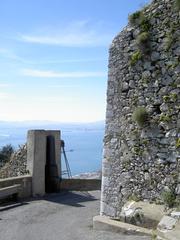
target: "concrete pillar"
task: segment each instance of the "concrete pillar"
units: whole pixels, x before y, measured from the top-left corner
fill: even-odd
[[[46,135],[44,130],[30,130],[28,131],[27,142],[27,168],[32,176],[32,195],[35,196],[40,195],[38,196],[43,196],[45,193],[45,174],[46,154]]]
[[[60,157],[61,155],[60,150],[61,152],[60,139],[60,131],[54,130],[30,130],[28,131],[27,140],[27,168],[32,176],[32,195],[35,196],[40,195],[38,196],[43,196],[45,193],[45,171],[46,159],[47,137],[51,135],[54,139],[55,145],[55,161],[57,165],[58,173],[58,177],[61,178],[61,161]]]

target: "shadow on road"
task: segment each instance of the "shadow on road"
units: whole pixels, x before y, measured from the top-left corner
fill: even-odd
[[[91,193],[85,192],[78,192],[80,193],[74,192],[62,192],[64,193],[55,194],[51,194],[44,197],[44,200],[61,204],[66,205],[77,207],[86,207],[80,203],[91,201],[94,201],[99,200],[90,194]]]
[[[30,204],[26,202],[9,202],[5,204],[1,204],[0,207],[0,212],[9,210],[15,208],[26,205]]]
[[[8,210],[25,205],[29,204],[31,202],[39,200],[45,200],[50,202],[59,203],[57,204],[67,205],[75,207],[86,207],[81,203],[86,202],[92,201],[96,201],[99,200],[88,192],[68,192],[68,191],[66,192],[56,193],[48,194],[43,197],[37,197],[26,199],[23,200],[25,201],[17,202],[8,201],[0,204],[0,212]]]

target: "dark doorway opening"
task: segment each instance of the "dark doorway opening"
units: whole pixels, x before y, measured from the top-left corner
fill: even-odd
[[[46,157],[45,174],[45,189],[46,193],[58,192],[58,185],[59,181],[58,176],[58,169],[55,158],[55,140],[53,136],[47,136],[46,153]]]

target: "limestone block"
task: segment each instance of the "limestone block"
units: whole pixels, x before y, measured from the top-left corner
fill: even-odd
[[[171,214],[171,218],[172,217],[176,219],[180,219],[180,212],[173,211]]]
[[[175,190],[176,194],[179,195],[180,195],[180,184],[178,184]]]
[[[178,220],[174,218],[169,216],[163,216],[163,217],[159,223],[158,226],[158,230],[164,231],[171,230],[175,227],[177,221]]]

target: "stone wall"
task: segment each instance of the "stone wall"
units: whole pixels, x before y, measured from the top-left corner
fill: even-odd
[[[0,179],[0,189],[3,188],[11,186],[18,184],[22,185],[21,186],[18,196],[18,197],[22,198],[26,198],[31,196],[32,194],[32,176],[28,175],[22,175],[24,176],[12,177],[8,178]]]
[[[100,190],[101,188],[101,180],[99,179],[76,179],[72,178],[74,179],[61,179],[59,182],[59,191],[89,191]]]
[[[179,10],[174,0],[154,0],[151,4],[147,6],[139,12],[129,16],[129,23],[120,34],[115,37],[109,51],[109,66],[107,99],[106,128],[104,142],[104,149],[101,206],[101,214],[115,217],[119,216],[122,205],[129,199],[146,199],[152,201],[162,201],[162,192],[167,191],[178,196],[180,193],[180,102],[180,50],[179,39],[180,33]]]
[[[26,170],[27,164],[27,148],[26,144],[23,145],[18,147],[20,148],[12,154],[9,162],[7,162],[4,166],[0,168],[0,179],[2,178],[6,178],[15,177],[28,174],[29,173],[27,169]]]

